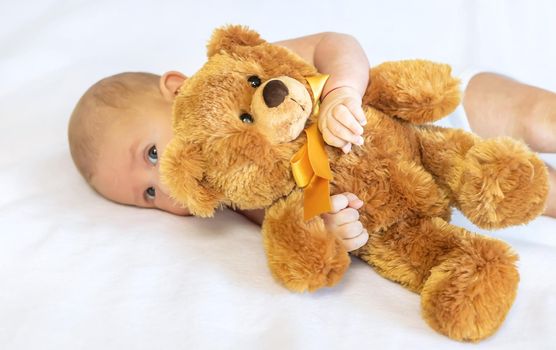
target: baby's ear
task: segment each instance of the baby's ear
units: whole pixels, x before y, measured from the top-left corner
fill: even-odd
[[[161,160],[160,167],[162,181],[170,190],[171,197],[175,199],[181,204],[186,206],[194,216],[212,217],[223,197],[220,193],[209,187],[204,178],[206,163],[202,157],[199,146],[191,143],[186,143],[175,137],[171,141],[165,149]]]
[[[242,47],[249,46],[255,46],[266,42],[265,40],[261,39],[258,33],[245,26],[237,25],[229,25],[215,29],[207,46],[207,56],[210,57],[222,51],[229,53],[233,53],[241,50]]]
[[[186,83],[187,77],[183,74],[179,72],[175,71],[168,71],[161,76],[159,80],[159,88],[162,95],[165,99],[169,101],[173,101],[173,100],[178,93],[179,89]]]

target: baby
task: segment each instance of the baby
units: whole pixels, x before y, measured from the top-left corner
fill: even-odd
[[[82,96],[72,114],[69,125],[69,140],[72,157],[77,167],[88,183],[105,198],[119,203],[162,210],[179,215],[189,215],[188,210],[176,204],[168,195],[168,191],[161,182],[158,171],[158,160],[172,136],[172,104],[175,94],[187,78],[179,72],[171,71],[159,76],[147,73],[122,73],[103,79],[95,84]],[[322,33],[274,43],[290,49],[315,66],[322,73],[330,74],[321,97],[319,127],[327,144],[340,148],[346,153],[363,142],[362,135],[365,116],[361,108],[361,98],[368,84],[369,61],[357,40],[351,36],[337,33]],[[556,152],[556,94],[491,73],[481,73],[473,76],[465,87],[463,104],[471,130],[484,137],[507,135],[523,139],[534,150],[544,152]],[[368,235],[360,222],[357,210],[364,204],[353,194],[345,193],[332,196],[332,212],[321,215],[329,231],[339,237],[348,251],[354,250],[366,244]],[[550,169],[551,190],[546,214],[556,216],[556,173]],[[260,225],[264,214],[261,210],[239,212]]]

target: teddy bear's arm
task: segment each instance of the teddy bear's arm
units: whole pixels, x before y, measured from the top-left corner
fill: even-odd
[[[380,110],[387,114],[416,124],[420,124],[435,121],[453,112],[460,101],[459,80],[451,77],[451,66],[444,64],[440,64],[424,60],[403,60],[405,61],[387,62],[372,68],[370,72],[370,83],[363,98],[363,105],[371,106]]]
[[[421,160],[425,168],[434,175],[438,183],[450,191],[454,203],[472,222],[481,227],[491,229],[526,223],[542,213],[548,192],[548,177],[546,167],[542,161],[521,142],[510,138],[500,138],[485,140],[463,130],[437,127],[429,125],[416,128],[420,146]]]
[[[174,137],[169,143],[166,148],[160,163],[160,170],[162,182],[169,188],[172,198],[189,209],[192,214],[196,216],[207,217],[212,217],[217,207],[224,199],[223,195],[206,184],[204,180],[206,166],[206,162],[201,155],[199,143],[185,142],[180,137]]]
[[[327,232],[322,219],[318,216],[306,222],[303,219],[302,191],[297,190],[267,209],[262,227],[264,243],[270,269],[274,277],[289,289],[296,292],[313,291],[321,287],[334,285],[340,280],[350,263],[350,259],[340,240],[331,233]]]

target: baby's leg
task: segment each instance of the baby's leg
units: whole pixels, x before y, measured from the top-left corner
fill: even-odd
[[[509,136],[524,140],[534,151],[548,153],[556,153],[556,93],[521,83],[506,77],[492,73],[479,73],[472,78],[466,88],[463,101],[463,105],[473,131],[484,138],[489,138],[499,136]]]
[[[554,217],[556,217],[556,170],[553,168],[549,168],[549,177],[550,189],[546,205],[545,214]]]
[[[524,140],[534,151],[546,153],[556,153],[556,93],[521,83],[506,77],[491,73],[481,73],[474,76],[470,81],[465,91],[463,103],[470,125],[473,131],[482,137],[487,138],[505,135]],[[556,217],[556,173],[555,169],[549,169],[550,188],[545,214]]]

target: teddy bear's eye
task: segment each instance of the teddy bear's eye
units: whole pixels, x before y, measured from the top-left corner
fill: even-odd
[[[255,88],[261,85],[261,81],[259,77],[254,75],[252,77],[251,75],[248,79],[249,84],[254,88]]]
[[[240,115],[240,119],[243,123],[247,123],[249,124],[253,123],[253,118],[250,114],[246,113],[244,113]]]

